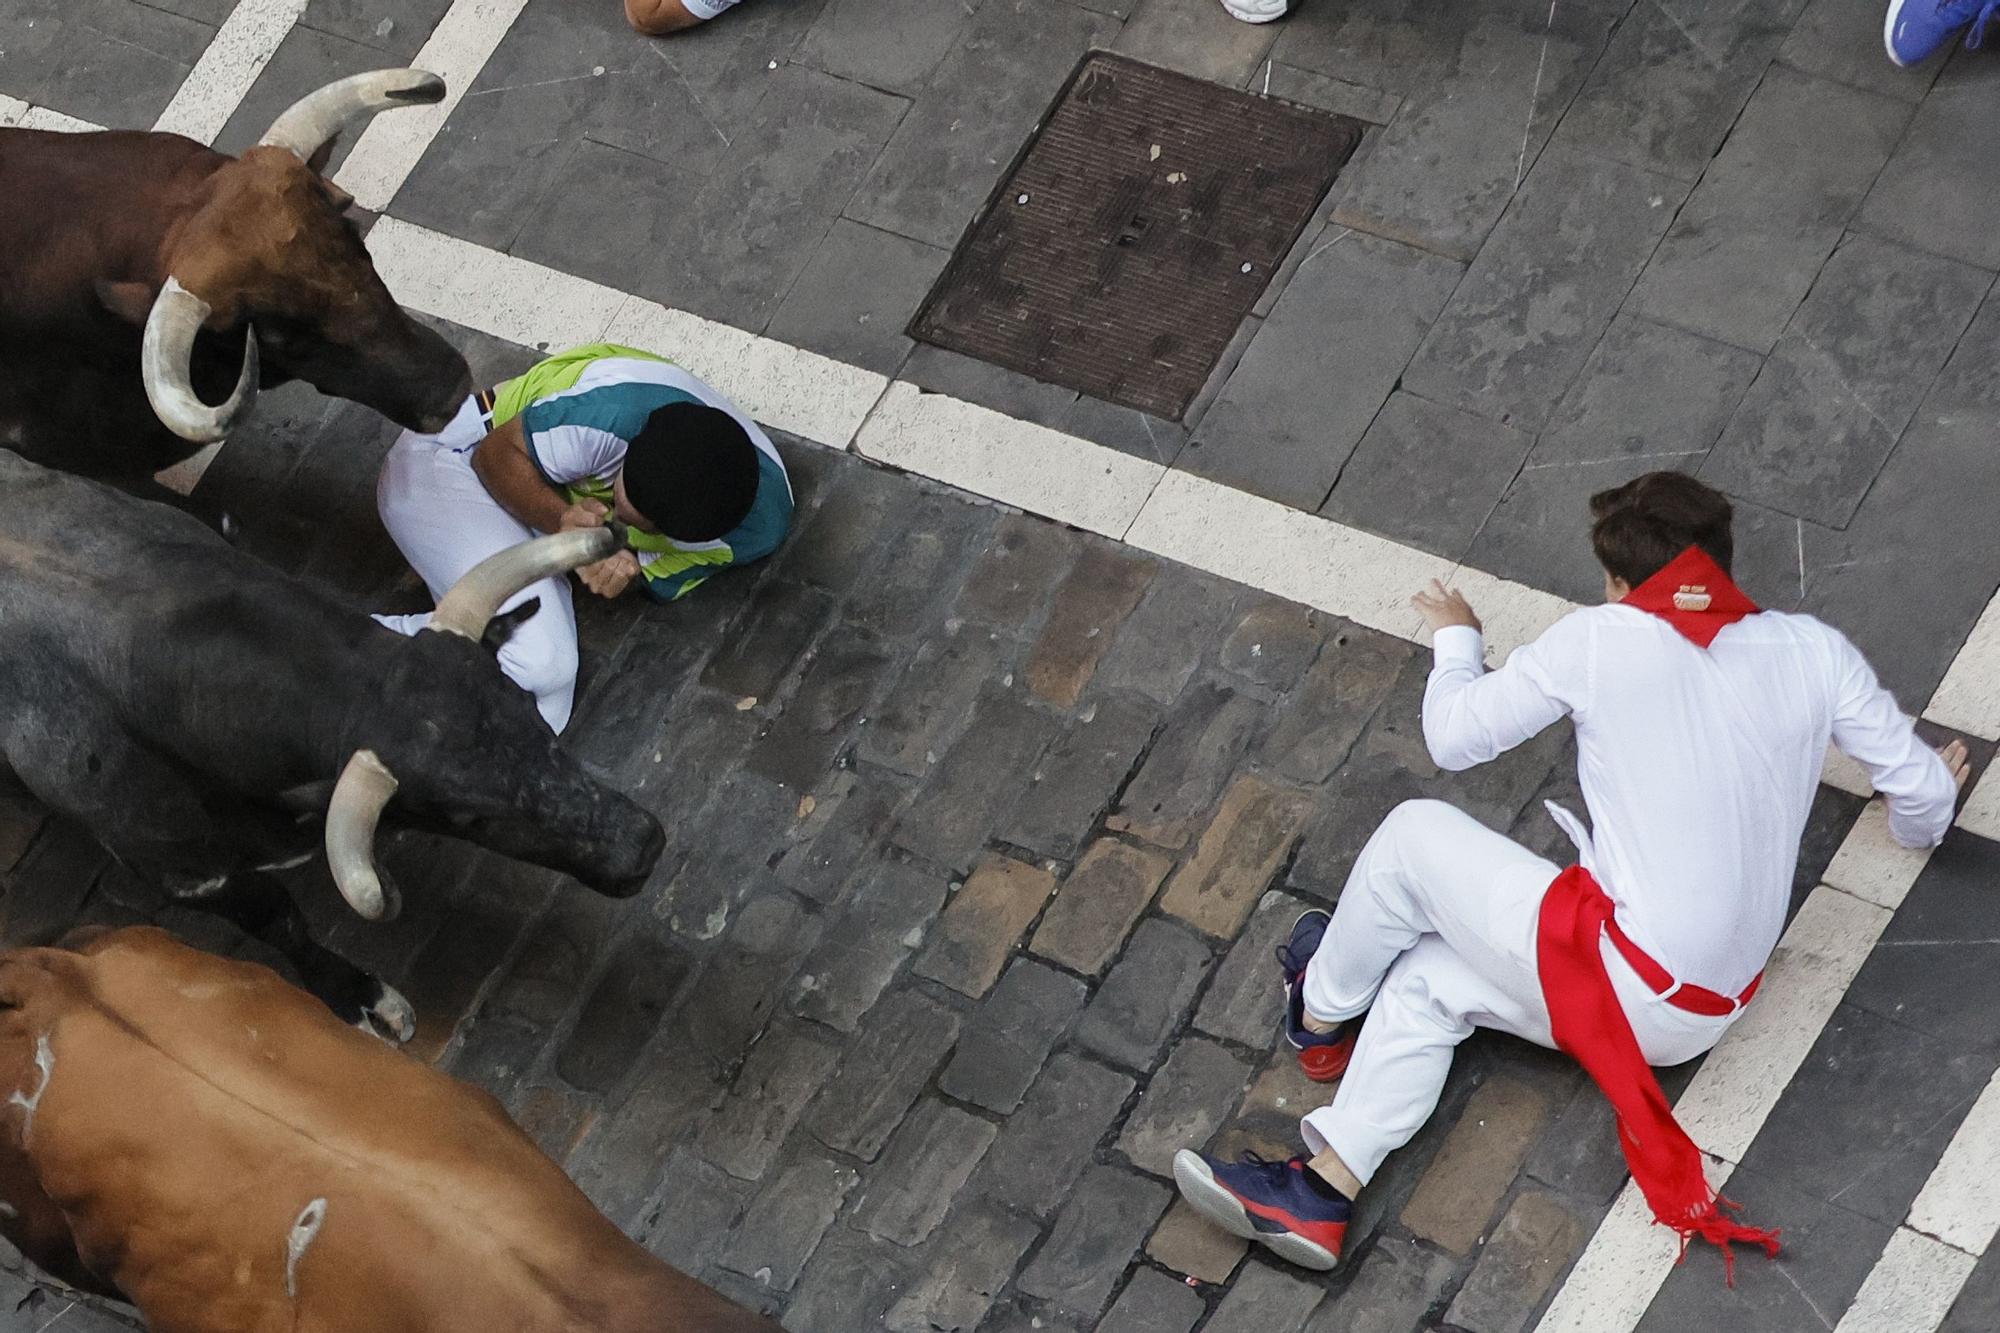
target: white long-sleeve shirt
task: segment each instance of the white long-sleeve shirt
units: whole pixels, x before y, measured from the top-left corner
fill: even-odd
[[[1616,904],[1618,921],[1629,936],[1680,980],[1733,996],[1762,970],[1781,933],[1802,835],[1829,740],[1866,767],[1889,806],[1891,834],[1906,846],[1929,847],[1941,841],[1952,820],[1957,786],[1943,761],[1921,740],[1857,649],[1838,631],[1811,616],[1765,611],[1730,624],[1703,650],[1660,617],[1614,603],[1572,612],[1489,674],[1484,670],[1482,635],[1467,626],[1438,631],[1422,719],[1433,761],[1454,772],[1491,759],[1568,715],[1576,728],[1581,783],[1594,831],[1580,846],[1582,860]]]

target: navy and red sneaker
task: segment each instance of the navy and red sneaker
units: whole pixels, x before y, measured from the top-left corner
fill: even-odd
[[[1283,1023],[1284,1036],[1299,1053],[1300,1066],[1309,1079],[1318,1082],[1335,1082],[1346,1072],[1362,1022],[1358,1017],[1341,1023],[1331,1033],[1314,1033],[1305,1026],[1303,1008],[1303,980],[1308,964],[1320,946],[1332,916],[1322,909],[1309,909],[1298,918],[1287,941],[1275,950],[1282,969],[1286,990],[1286,1008]]]
[[[1304,1156],[1274,1163],[1247,1151],[1239,1164],[1230,1164],[1184,1148],[1175,1155],[1174,1174],[1181,1196],[1201,1215],[1235,1235],[1261,1243],[1289,1262],[1311,1270],[1331,1270],[1337,1263],[1351,1213],[1352,1202],[1309,1169]]]

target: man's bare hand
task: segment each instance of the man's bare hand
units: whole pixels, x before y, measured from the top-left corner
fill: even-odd
[[[1951,773],[1957,787],[1962,791],[1969,779],[1971,767],[1967,747],[1962,741],[1954,740],[1939,749],[1938,753]]]
[[[597,500],[585,499],[569,505],[563,511],[558,531],[586,529],[604,526],[610,514],[610,508]]]
[[[622,594],[640,574],[640,568],[636,555],[629,551],[620,551],[603,560],[579,568],[577,572],[580,579],[590,591],[606,598],[614,598]]]
[[[1444,627],[1463,626],[1479,630],[1483,627],[1465,597],[1457,591],[1445,588],[1441,582],[1434,579],[1426,590],[1418,593],[1412,599],[1412,604],[1422,615],[1429,630],[1434,633]]]

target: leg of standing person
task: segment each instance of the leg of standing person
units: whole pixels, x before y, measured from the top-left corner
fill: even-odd
[[[436,437],[403,432],[385,459],[378,484],[378,509],[387,531],[436,599],[483,559],[538,535],[495,502],[471,467],[469,450],[486,429],[473,403],[470,422],[465,412]],[[578,663],[574,610],[568,579],[561,577],[538,581],[502,604],[503,611],[539,597],[541,609],[515,629],[499,652],[499,662],[509,678],[535,695],[539,709],[553,730],[562,732],[572,712]],[[410,635],[420,631],[431,619],[429,613],[377,617],[384,625]]]

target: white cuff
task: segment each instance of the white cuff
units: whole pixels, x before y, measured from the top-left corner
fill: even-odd
[[[1437,629],[1432,637],[1436,665],[1466,664],[1476,671],[1484,669],[1483,635],[1480,630],[1469,626],[1453,625]]]

